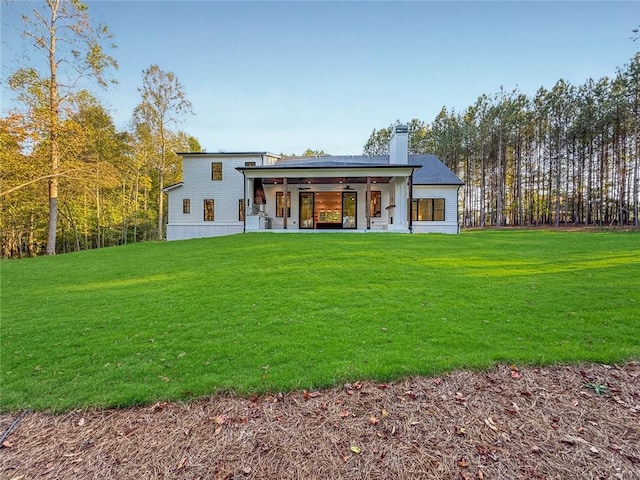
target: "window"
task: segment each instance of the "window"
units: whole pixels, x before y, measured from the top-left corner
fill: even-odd
[[[370,217],[381,217],[381,191],[370,191]]]
[[[445,198],[422,198],[420,199],[414,199],[412,206],[412,221],[445,221]]]
[[[276,192],[276,217],[284,217],[284,192]],[[287,192],[287,217],[291,217],[291,197],[290,192]]]
[[[212,199],[205,199],[204,202],[204,221],[214,221],[214,200]]]
[[[437,198],[433,200],[433,217],[434,221],[445,221],[445,198]]]
[[[183,214],[190,214],[190,199],[183,199]]]
[[[248,161],[244,163],[245,167],[254,167],[256,166],[256,162],[254,161]]]
[[[211,179],[214,181],[221,181],[222,179],[222,163],[220,162],[212,162],[211,167]]]
[[[239,221],[244,221],[245,219],[245,203],[243,199],[240,199],[239,202],[239,212],[238,210],[239,217]]]

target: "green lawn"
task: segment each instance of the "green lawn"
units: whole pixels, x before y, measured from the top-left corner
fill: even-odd
[[[387,380],[409,375],[437,373],[457,368],[485,368],[497,362],[528,364],[589,361],[610,363],[640,357],[640,234],[607,232],[499,231],[473,231],[458,236],[381,234],[253,234],[176,242],[139,244],[49,257],[1,262],[0,412],[22,408],[62,410],[87,406],[119,406],[189,398],[224,390],[243,393],[317,388],[357,379]]]

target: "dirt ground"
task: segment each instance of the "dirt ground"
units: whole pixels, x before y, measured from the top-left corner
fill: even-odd
[[[500,365],[487,372],[460,371],[434,378],[413,378],[391,384],[359,382],[327,390],[273,395],[250,398],[219,394],[186,404],[160,403],[150,406],[117,410],[79,410],[60,415],[28,412],[6,439],[0,453],[0,479],[171,479],[315,479],[640,479],[640,363],[635,361],[613,366],[589,364],[541,368]],[[5,432],[21,413],[0,415],[0,432]]]

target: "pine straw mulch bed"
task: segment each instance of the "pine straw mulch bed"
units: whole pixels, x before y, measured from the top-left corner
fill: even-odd
[[[157,478],[196,479],[290,479],[297,478],[410,479],[425,478],[488,479],[640,479],[640,362],[633,361],[613,366],[590,364],[541,368],[499,365],[489,371],[461,371],[433,378],[413,378],[390,384],[359,382],[333,389],[247,398],[221,394],[186,404],[164,403],[127,409],[81,410],[59,415],[28,413],[11,433],[0,451],[0,478],[15,479],[50,478],[150,479]],[[18,414],[0,416],[0,432],[5,432]]]

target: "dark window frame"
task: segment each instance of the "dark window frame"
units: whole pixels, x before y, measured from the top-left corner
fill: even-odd
[[[244,221],[245,219],[245,203],[244,199],[239,199],[239,221]]]
[[[276,218],[283,218],[284,210],[284,192],[279,190],[276,194]],[[291,192],[287,192],[287,218],[291,218]]]
[[[184,199],[183,200],[183,209],[182,213],[185,214],[190,214],[190,199],[188,198]]]
[[[204,217],[204,221],[215,221],[215,200],[213,199],[205,199],[203,203]]]
[[[342,192],[341,201],[341,220],[343,225],[342,228],[345,229],[357,229],[358,213],[358,193],[355,191],[351,192]],[[353,220],[353,226],[349,227],[344,227],[345,209],[345,198],[350,195],[354,195],[354,200],[353,198],[355,209],[355,214]]]
[[[377,218],[381,217],[381,198],[382,200],[381,191],[370,191],[369,208],[370,218]],[[377,205],[374,202],[374,197],[377,197]],[[375,209],[376,205],[378,210]]]
[[[212,162],[211,165],[211,180],[214,181],[222,181],[223,179],[223,166],[222,162]]]
[[[412,221],[426,221],[430,222],[445,221],[446,217],[446,202],[445,198],[439,197],[437,198],[414,198],[412,202],[411,211]],[[420,215],[422,211],[426,215]],[[422,209],[426,208],[426,212]]]

